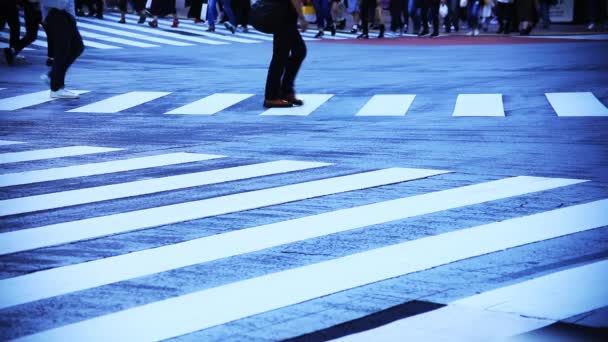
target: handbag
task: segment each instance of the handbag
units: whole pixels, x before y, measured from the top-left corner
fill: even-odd
[[[257,30],[264,33],[275,33],[276,31],[285,20],[288,9],[286,0],[258,0],[251,6],[250,17],[250,24]]]

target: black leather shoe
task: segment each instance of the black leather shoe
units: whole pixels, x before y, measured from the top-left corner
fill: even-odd
[[[357,39],[369,39],[369,35],[367,33],[363,33],[358,36],[357,35]]]
[[[275,99],[277,100],[264,100],[263,106],[266,108],[286,108],[293,107],[293,105],[285,100],[279,99]]]
[[[295,97],[295,94],[289,94],[282,99],[286,101],[289,103],[294,106],[301,106],[304,104],[302,100]]]

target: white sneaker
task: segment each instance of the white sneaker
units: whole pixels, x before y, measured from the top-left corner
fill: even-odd
[[[45,85],[50,86],[51,81],[48,75],[49,74],[43,73],[45,74],[40,75],[40,79]]]
[[[62,88],[56,91],[51,91],[50,96],[52,98],[75,99],[79,98],[79,95],[76,93],[68,90],[64,88]]]
[[[473,32],[473,36],[478,36],[480,33],[479,29],[475,29]]]

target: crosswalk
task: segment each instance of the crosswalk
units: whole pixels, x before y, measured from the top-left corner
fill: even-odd
[[[553,111],[557,117],[608,117],[608,109],[592,92],[545,93],[547,111]],[[168,101],[178,93],[153,91],[130,91],[98,100],[66,111],[70,113],[98,113],[115,114],[123,112],[136,111],[137,107],[164,98]],[[215,93],[168,110],[149,114],[198,115],[215,115],[225,111],[238,111],[239,105],[251,100],[255,95],[250,93]],[[444,97],[444,101],[454,101],[452,117],[505,117],[510,108],[505,106],[502,94],[460,94],[451,99]],[[366,102],[350,114],[354,116],[395,117],[406,116],[416,102],[416,98],[424,98],[425,95],[403,94],[378,94],[365,98]],[[275,108],[259,111],[259,116],[311,116],[323,106],[330,106],[335,98],[339,101],[340,95],[328,94],[299,94],[304,102],[304,106],[289,108]],[[41,105],[55,100],[49,97],[49,90],[4,97],[0,92],[0,112],[15,111]],[[96,93],[85,90],[75,90],[80,94],[90,93],[91,97],[98,97]],[[250,110],[249,106],[242,106],[246,111]],[[90,102],[82,98],[81,102]]]
[[[541,199],[550,192],[589,184],[588,180],[529,176],[504,177],[404,195],[388,189],[459,175],[458,171],[399,167],[343,171],[339,166],[325,161],[283,160],[259,161],[211,153],[175,152],[136,153],[122,148],[90,146],[67,146],[38,149],[28,141],[0,140],[0,164],[21,167],[0,173],[0,187],[8,191],[0,203],[0,258],[38,255],[43,256],[49,248],[88,241],[120,240],[124,236],[144,229],[153,232],[167,225],[179,227],[198,220],[266,208],[274,208],[313,201],[320,203],[338,195],[364,193],[383,186],[388,195],[355,205],[339,202],[328,210],[295,213],[275,222],[234,227],[220,233],[170,242],[160,237],[156,247],[97,257],[83,262],[72,262],[0,278],[0,322],[13,312],[49,300],[69,306],[72,299],[94,289],[156,275],[179,272],[186,268],[312,240],[336,236],[452,210],[526,196]],[[511,249],[608,227],[608,197],[525,215],[369,248],[343,256],[332,256],[321,261],[309,260],[303,264],[173,296],[68,322],[46,315],[42,325],[22,332],[2,323],[0,333],[4,340],[18,338],[25,341],[74,340],[100,341],[163,340],[195,332],[379,282],[494,253],[498,255]],[[608,305],[607,260],[553,272],[452,302],[444,307],[356,335],[347,336],[344,340],[398,340],[406,336],[413,341],[428,335],[439,339],[468,340],[472,337],[507,337],[523,333]],[[173,194],[190,188],[204,194],[213,186],[229,183],[235,185],[252,180],[262,184],[258,190],[233,190],[196,199],[172,196],[154,199],[153,195]],[[113,213],[97,214],[97,209],[110,202],[126,202],[146,204],[146,208],[126,205]],[[56,185],[69,180],[81,180],[77,189],[67,191]],[[91,209],[74,216],[61,214],[74,206]],[[483,329],[467,329],[466,321],[484,322]],[[54,223],[38,219],[23,225],[32,216],[53,217]],[[72,158],[70,163],[57,167],[53,161]],[[93,155],[104,161],[89,162],[82,157]],[[85,180],[97,176],[96,186],[90,187]],[[157,169],[141,179],[139,173]],[[116,176],[130,173],[131,179]]]
[[[158,20],[159,28],[152,28],[145,24],[137,24],[138,16],[130,14],[126,16],[127,20],[126,24],[117,23],[121,16],[117,12],[105,12],[103,20],[85,17],[77,17],[78,26],[86,47],[94,49],[109,50],[136,48],[156,48],[164,46],[188,46],[199,45],[208,46],[232,44],[251,44],[267,42],[272,42],[272,35],[267,34],[257,31],[250,26],[247,33],[238,32],[233,34],[221,25],[216,25],[216,32],[206,32],[207,24],[194,24],[187,20],[181,20],[178,28],[172,28],[170,19],[162,18]],[[357,35],[339,32],[334,36],[327,34],[323,39],[336,40],[354,39]],[[47,44],[45,31],[40,30],[38,39],[31,44],[36,48],[46,48]],[[310,31],[302,33],[304,41],[316,41],[321,39],[313,37],[317,32]],[[9,36],[8,32],[2,31],[0,35],[2,42],[8,41]],[[398,36],[386,34],[387,40]],[[25,31],[24,25],[20,30]]]

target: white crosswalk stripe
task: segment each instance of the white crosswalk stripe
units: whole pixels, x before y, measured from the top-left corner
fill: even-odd
[[[457,99],[454,111],[452,116],[476,116],[501,117],[505,116],[501,94],[460,94]]]
[[[585,93],[546,93],[547,103],[559,117],[575,116],[580,117],[603,117],[608,116],[608,109],[590,92]],[[456,98],[452,117],[505,117],[505,110],[501,94],[459,94]],[[404,116],[411,111],[411,106],[417,96],[427,96],[423,94],[378,94],[366,99],[368,101],[356,111],[352,111],[351,115],[359,117],[372,116]],[[70,112],[93,113],[116,113],[154,100],[164,96],[175,95],[171,92],[156,92],[132,91],[113,96],[104,100],[66,111]],[[256,95],[254,94],[224,93],[216,93],[164,113],[171,114],[214,115]],[[304,105],[299,107],[283,108],[272,108],[261,112],[261,116],[307,116],[312,114],[324,104],[332,99],[336,95],[330,94],[298,94],[298,97],[303,99]],[[0,111],[12,111],[46,103],[52,101],[47,90],[33,93],[4,98],[0,98]],[[90,91],[74,90],[81,95]],[[444,101],[454,101],[453,97]],[[151,114],[163,114],[160,112]]]
[[[99,25],[95,25],[91,23],[87,22],[79,22],[77,26],[91,30],[127,37],[140,40],[148,41],[160,44],[175,46],[193,46],[194,44],[178,41],[157,37],[149,35],[139,34],[134,32],[123,30],[115,29]]]
[[[164,166],[221,158],[223,156],[186,153],[175,153],[169,154],[128,159],[89,164],[80,165],[49,169],[15,173],[4,174],[0,175],[0,187],[4,187],[11,186],[36,183],[73,178],[143,169]]]
[[[114,96],[104,100],[81,107],[70,110],[67,112],[92,113],[116,113],[151,101],[170,94],[167,92],[146,92],[136,91]]]
[[[608,116],[608,108],[601,103],[592,93],[588,92],[576,93],[548,93],[545,95],[558,116],[563,117],[574,117],[597,116]]]
[[[415,95],[374,95],[356,115],[359,116],[402,116],[406,114],[414,100]]]
[[[182,35],[175,33],[171,32],[167,32],[160,30],[153,30],[148,27],[140,27],[132,25],[128,25],[110,22],[109,21],[99,20],[84,18],[79,19],[80,22],[84,21],[92,24],[101,25],[108,27],[112,27],[126,31],[144,32],[148,35],[156,36],[180,40],[195,43],[211,45],[223,45],[228,43],[220,41],[206,39],[201,37],[197,37]]]
[[[71,340],[75,339],[124,341],[131,340],[162,340],[193,332],[272,310],[281,308],[353,288],[489,253],[597,228],[608,225],[608,215],[598,214],[608,211],[608,199],[587,205],[580,205],[491,224],[474,227],[364,252],[323,262],[266,275],[184,295],[71,324],[28,336],[25,340]],[[323,279],[312,286],[309,279]],[[93,337],[91,331],[104,332]],[[407,261],[403,260],[404,255],[408,256]]]
[[[5,153],[0,154],[0,164],[4,164],[28,161],[36,161],[40,160],[65,157],[78,156],[97,153],[120,151],[120,148],[108,148],[84,146],[73,146],[71,147],[63,147],[29,151]]]
[[[607,306],[608,300],[608,262],[607,260],[565,270],[455,301],[443,308],[401,320],[376,329],[334,340],[342,342],[352,342],[376,340],[391,341],[416,340],[440,340],[461,341],[484,340],[501,340],[544,327],[561,320]]]
[[[18,214],[35,211],[45,210],[109,200],[157,193],[206,185],[290,172],[325,166],[328,164],[288,161],[275,161],[266,163],[242,166],[225,169],[206,171],[182,175],[144,180],[55,193],[4,200],[0,200],[0,216]]]
[[[88,40],[87,39],[83,39],[83,43],[86,47],[90,47],[94,48],[107,50],[108,49],[121,49],[121,47],[112,45],[105,44]],[[38,36],[45,38],[47,38],[47,37],[46,33],[42,30],[38,31]],[[85,33],[81,32],[81,36],[84,37],[88,37],[95,38],[90,35],[86,35]],[[26,31],[25,27],[21,26],[21,32],[25,33]],[[96,38],[99,39],[99,37]]]
[[[50,97],[50,91],[48,90],[38,92],[0,99],[0,111],[11,111],[25,108],[37,105],[56,100],[56,99]],[[80,94],[88,93],[90,91],[82,90],[71,90],[74,92]]]
[[[182,114],[205,115],[213,115],[254,95],[252,94],[233,94],[221,93],[219,94],[214,94],[194,102],[167,112],[166,114]]]
[[[0,140],[0,146],[11,145],[18,144],[22,144],[23,142],[14,141]]]
[[[316,198],[320,202],[335,202],[322,197],[352,192],[353,198],[376,187],[415,189],[420,182],[449,181],[459,173],[446,170],[395,168],[355,172],[340,176],[318,176],[308,181],[299,181],[299,173],[318,174],[339,166],[323,162],[282,160],[256,163],[248,161],[241,165],[180,174],[173,167],[163,170],[169,173],[149,172],[154,177],[136,178],[138,172],[188,163],[189,167],[227,156],[183,152],[127,157],[125,150],[117,160],[111,154],[99,156],[107,161],[41,169],[35,163],[22,165],[35,169],[0,175],[0,187],[11,187],[0,204],[0,216],[21,213],[20,217],[0,217],[6,221],[0,234],[0,257],[18,259],[20,252],[43,256],[52,250],[40,249],[91,240],[122,240],[122,234],[148,229],[152,232],[165,225],[187,225],[194,220],[270,207],[296,205]],[[22,340],[83,340],[92,341],[161,340],[179,336],[379,282],[490,254],[500,255],[511,249],[608,227],[608,198],[511,217],[504,220],[469,226],[411,240],[391,242],[344,256],[332,256],[281,269],[262,272],[251,278],[240,278],[208,288],[199,287],[161,300],[144,301],[65,323],[45,320],[46,326],[29,330]],[[321,240],[419,217],[471,206],[486,206],[521,196],[543,198],[549,191],[591,183],[585,180],[523,176],[516,176],[402,195],[394,191],[354,206],[344,202],[318,212],[288,218],[251,225],[239,218],[239,226],[213,234],[137,249],[25,272],[0,279],[0,310],[24,310],[32,306],[47,305],[42,300],[53,300],[58,305],[101,287],[182,271],[186,268],[212,262],[230,262],[231,258],[317,239]],[[346,341],[392,339],[394,335],[414,340],[427,336],[457,341],[478,338],[506,337],[540,328],[569,317],[607,306],[608,261],[554,272],[455,301],[442,308],[395,322],[391,325],[342,338]],[[145,195],[167,193],[228,182],[243,182],[263,175],[267,183],[259,190],[239,190],[198,200],[185,199],[175,204],[156,203],[147,209],[119,208],[119,213],[92,217],[84,211],[63,221],[40,226],[20,225],[30,212],[82,204],[97,208],[96,202],[128,198],[134,203],[153,203]],[[33,161],[116,151],[121,149],[75,146],[0,154],[0,163]],[[95,175],[103,185],[64,191],[60,189],[40,195],[17,197],[22,185],[29,188],[61,185],[51,182]],[[113,174],[126,171],[133,172],[134,181],[115,183]],[[240,100],[220,97],[210,103],[214,110]],[[406,110],[403,100],[414,100],[406,95],[388,99],[401,106],[400,115]],[[465,328],[472,321],[484,326],[477,329]],[[14,141],[0,140],[0,145],[11,145]],[[57,213],[51,212],[37,214],[55,217]]]

